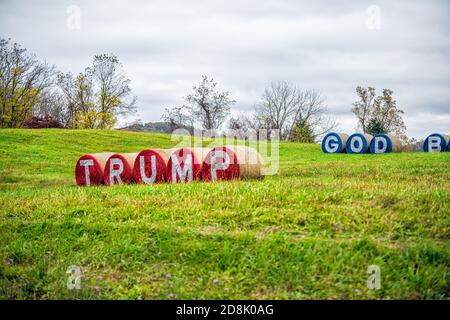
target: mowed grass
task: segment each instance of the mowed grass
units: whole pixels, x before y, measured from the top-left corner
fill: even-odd
[[[0,297],[4,299],[269,299],[448,299],[450,286],[450,212],[449,153],[408,153],[377,155],[327,155],[322,153],[319,145],[281,143],[279,174],[262,180],[212,183],[199,182],[180,185],[163,184],[151,186],[77,187],[74,181],[74,165],[81,154],[105,151],[132,152],[151,147],[170,147],[176,144],[168,135],[114,131],[28,130],[0,130]],[[80,290],[68,290],[66,270],[72,265],[80,266],[83,274]],[[381,288],[377,290],[367,288],[368,265],[377,265],[381,272]]]

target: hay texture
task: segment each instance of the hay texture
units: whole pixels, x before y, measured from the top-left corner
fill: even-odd
[[[227,146],[213,147],[206,156],[202,164],[202,171],[201,176],[203,181],[210,181],[227,180],[251,178],[261,178],[263,175],[264,162],[259,154],[255,149],[245,146],[236,146],[231,145]]]
[[[107,185],[123,184],[131,182],[133,178],[133,174],[134,164],[138,153],[115,153],[109,157],[106,163],[104,173],[104,183]]]
[[[433,133],[426,138],[423,144],[423,151],[426,152],[441,152],[448,151],[449,146],[448,148],[450,137],[450,135],[437,133]]]
[[[373,136],[369,134],[355,133],[354,133],[347,139],[346,146],[346,152],[350,154],[364,154],[369,152],[370,145],[371,139],[372,141]]]
[[[370,153],[374,154],[378,154],[396,152],[401,152],[402,148],[402,145],[401,140],[397,137],[391,135],[385,134],[378,134],[373,137],[373,138],[370,143]]]
[[[170,150],[158,149],[148,149],[140,152],[137,156],[134,163],[133,173],[134,181],[139,184],[149,184],[165,182],[166,181],[167,167],[171,152]]]
[[[98,153],[94,154],[86,154],[79,158],[76,164],[75,171],[75,177],[77,185],[82,186],[100,185],[104,183],[104,170],[106,163],[108,159],[113,153]]]
[[[188,183],[197,180],[201,179],[201,168],[203,161],[205,157],[209,152],[210,148],[194,148],[185,147],[172,150],[167,164],[167,170],[166,177],[167,181],[173,183],[177,183],[181,182]]]
[[[342,133],[331,132],[326,134],[322,140],[322,151],[325,153],[341,153],[346,152],[346,143],[348,139],[348,134]]]

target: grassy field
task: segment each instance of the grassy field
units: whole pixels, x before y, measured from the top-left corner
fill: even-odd
[[[380,155],[325,155],[318,145],[281,143],[279,174],[260,181],[243,181],[212,183],[199,182],[185,185],[127,186],[82,188],[75,185],[73,172],[76,161],[83,153],[106,151],[129,152],[151,147],[169,147],[175,144],[167,135],[106,131],[36,130],[0,129],[0,298],[5,299],[138,299],[394,299],[448,299],[450,286],[450,191],[449,172],[450,154],[407,153]],[[80,290],[67,290],[67,270],[70,265],[81,266],[83,273]],[[366,285],[368,265],[378,265],[381,271],[381,289],[369,290]]]

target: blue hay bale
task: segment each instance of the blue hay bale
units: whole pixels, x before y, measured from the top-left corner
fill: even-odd
[[[346,152],[352,154],[364,154],[369,152],[369,149],[370,143],[372,139],[372,135],[359,133],[353,133],[348,139],[346,143]]]
[[[370,143],[370,153],[375,154],[385,153],[389,153],[392,152],[392,141],[389,136],[388,136],[384,134],[378,134],[373,137],[373,138]]]
[[[449,138],[449,136],[447,135],[442,134],[438,133],[433,133],[428,136],[425,140],[423,146],[423,151],[426,152],[443,152],[447,150],[448,150]]]
[[[401,150],[401,144],[400,140],[396,137],[390,135],[384,134],[378,134],[373,137],[373,138],[370,143],[370,153],[375,154],[387,153],[394,152],[400,152]]]
[[[322,141],[322,151],[325,153],[341,153],[345,152],[345,148],[347,139],[348,139],[348,135],[344,133],[342,133],[330,132],[325,135]]]

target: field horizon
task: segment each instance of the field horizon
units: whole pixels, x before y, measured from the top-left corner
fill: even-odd
[[[450,288],[450,225],[449,212],[450,186],[448,168],[450,153],[409,152],[371,155],[323,154],[319,144],[280,143],[280,166],[278,174],[261,179],[211,183],[201,181],[188,184],[173,184],[76,187],[74,172],[76,161],[82,154],[106,151],[138,152],[146,148],[168,148],[177,145],[170,135],[105,130],[27,129],[0,129],[0,299],[448,299]],[[79,267],[82,274],[80,289],[68,290],[67,285],[70,266]],[[368,289],[368,266],[378,266],[382,283],[379,289]]]

